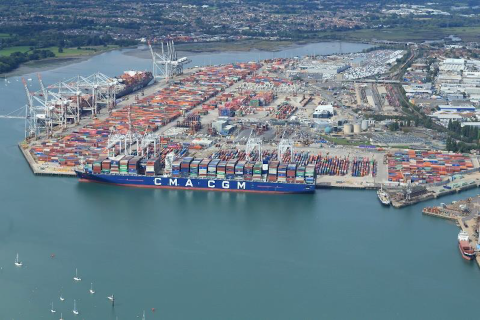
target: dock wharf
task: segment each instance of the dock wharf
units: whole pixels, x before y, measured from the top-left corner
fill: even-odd
[[[476,256],[475,260],[480,268],[480,245],[479,238],[480,214],[479,216],[480,208],[480,195],[474,197],[470,197],[466,199],[458,201],[454,201],[449,204],[440,204],[442,206],[426,207],[422,210],[423,214],[456,222],[460,229],[468,234],[470,244],[476,250]]]
[[[25,158],[30,168],[34,175],[45,176],[69,177],[76,177],[76,175],[73,168],[69,168],[59,167],[45,166],[36,162],[35,161],[32,156],[28,150],[28,146],[24,143],[19,143],[18,146],[20,150]]]

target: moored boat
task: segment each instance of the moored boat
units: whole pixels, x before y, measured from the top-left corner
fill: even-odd
[[[19,260],[19,254],[17,253],[15,261],[15,266],[20,267],[24,264]]]
[[[151,72],[137,71],[125,71],[121,76],[117,77],[119,83],[117,87],[116,97],[119,98],[141,89],[148,85],[153,79],[153,76]]]
[[[170,161],[168,167],[160,157],[145,159],[141,157],[125,156],[99,159],[86,165],[82,171],[75,171],[80,181],[101,183],[135,187],[196,190],[267,193],[314,193],[316,178],[315,165],[298,166],[296,163],[280,164],[276,161],[266,162],[256,161],[244,161],[232,160],[227,162],[219,159],[195,159],[191,157],[180,158]]]
[[[74,278],[73,276],[74,281],[81,281],[81,279],[78,275],[78,269],[76,269],[76,272]]]
[[[176,178],[160,176],[127,175],[105,174],[98,174],[76,171],[78,178],[83,182],[93,182],[126,186],[136,187],[193,190],[220,191],[267,193],[315,193],[315,185],[306,184],[260,181],[247,181],[220,179],[182,178]]]
[[[391,203],[391,201],[389,197],[389,194],[382,189],[384,188],[380,188],[377,192],[377,194],[378,198],[383,205],[389,206]]]
[[[470,244],[468,235],[465,231],[461,231],[458,236],[458,246],[463,258],[467,260],[473,260],[475,257],[475,252],[473,248]]]

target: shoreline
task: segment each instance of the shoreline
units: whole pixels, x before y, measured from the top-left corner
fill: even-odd
[[[249,40],[227,41],[210,42],[176,43],[176,48],[178,51],[194,53],[212,53],[229,51],[232,52],[247,52],[256,50],[263,51],[276,52],[290,48],[294,48],[311,44],[322,43],[339,43],[337,42],[349,43],[375,45],[374,43],[359,41],[329,40],[316,39],[306,40],[266,40],[253,39]]]
[[[306,45],[318,43],[336,43],[340,42],[360,44],[368,44],[374,46],[372,43],[359,41],[321,40],[322,39],[293,41],[294,40],[253,40],[225,41],[209,42],[179,43],[175,45],[178,52],[184,52],[194,54],[228,52],[240,52],[259,51],[278,52],[287,49],[300,47]],[[16,69],[6,73],[0,73],[0,76],[8,78],[44,71],[51,70],[58,67],[65,66],[84,61],[101,54],[117,50],[133,49],[131,51],[147,52],[148,48],[146,44],[136,46],[112,48],[89,54],[60,57],[54,57],[41,60],[31,61],[22,64]],[[142,54],[132,52],[126,54],[132,56],[143,58]]]
[[[97,51],[92,51],[92,53],[87,54],[67,56],[61,57],[55,57],[39,60],[34,60],[23,63],[17,68],[13,70],[6,73],[0,73],[0,76],[7,78],[21,76],[32,73],[50,70],[63,66],[67,66],[75,63],[85,61],[89,59],[98,55],[116,50],[128,49],[133,47],[126,47],[122,48],[110,48],[105,50]]]

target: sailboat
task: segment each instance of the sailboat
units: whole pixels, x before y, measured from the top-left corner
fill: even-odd
[[[56,313],[56,311],[53,306],[53,301],[51,304],[51,313]]]
[[[65,320],[63,318],[63,314],[61,312],[61,316],[59,320]]]
[[[95,292],[93,289],[93,283],[91,283],[91,287],[89,291],[91,293],[89,294],[94,294]]]
[[[59,299],[61,299],[59,300],[63,302],[64,300],[65,302],[65,299],[61,294]]]
[[[72,278],[76,281],[81,281],[81,279],[82,278],[78,277],[78,269],[76,269],[76,273],[74,278]]]
[[[17,253],[15,261],[15,266],[20,267],[24,264],[20,261],[19,260],[19,254]]]
[[[76,315],[80,314],[79,313],[79,311],[77,309],[76,304],[76,300],[74,300],[74,307],[72,312]]]
[[[143,315],[142,320],[146,320],[145,315],[145,311],[143,311]]]
[[[112,293],[112,295],[107,297],[110,301],[114,301],[114,296]]]

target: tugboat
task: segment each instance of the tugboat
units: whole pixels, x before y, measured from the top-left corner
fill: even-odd
[[[388,193],[383,190],[383,185],[377,192],[377,194],[378,198],[383,205],[389,206],[391,203]]]
[[[468,235],[465,231],[461,231],[458,235],[458,237],[459,249],[461,253],[463,258],[467,260],[473,260],[475,257],[475,252],[472,246],[470,245]]]

